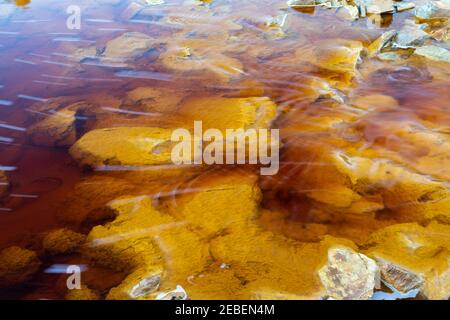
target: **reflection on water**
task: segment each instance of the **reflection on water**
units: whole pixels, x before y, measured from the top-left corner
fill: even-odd
[[[13,251],[2,258],[19,257],[27,267],[6,280],[0,274],[1,298],[29,299],[92,298],[154,298],[181,285],[192,299],[321,298],[329,296],[319,271],[326,261],[328,248],[338,244],[424,275],[423,283],[442,282],[442,287],[421,290],[422,297],[442,299],[450,294],[448,280],[438,278],[448,270],[448,241],[450,160],[447,21],[440,18],[416,28],[413,10],[349,19],[340,8],[322,6],[290,8],[285,1],[253,0],[78,1],[56,0],[0,1],[0,249],[18,246],[32,251]],[[164,159],[165,145],[153,153],[145,148],[155,139],[164,142],[164,133],[176,128],[192,129],[194,120],[202,120],[206,129],[280,128],[282,143],[280,170],[276,176],[260,177],[256,165],[177,166]],[[82,265],[83,290],[67,293],[64,266]],[[388,272],[382,274],[389,287],[401,285],[389,283]],[[405,27],[412,41],[402,38]],[[415,248],[421,246],[424,252],[416,256]],[[439,273],[429,273],[439,264]]]

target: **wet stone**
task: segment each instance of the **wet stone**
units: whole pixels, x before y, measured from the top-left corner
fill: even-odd
[[[431,19],[445,19],[450,17],[450,2],[447,0],[435,1],[429,0],[423,5],[416,8],[415,15],[417,18],[426,20]]]
[[[427,45],[429,46],[425,46],[417,48],[414,53],[417,55],[422,56],[433,61],[450,62],[450,51],[444,48],[432,45]]]
[[[159,289],[161,278],[159,275],[153,275],[149,277],[142,280],[135,286],[134,286],[130,292],[130,296],[134,299],[142,297],[144,297],[155,291]]]
[[[340,300],[366,300],[371,298],[375,288],[379,287],[379,270],[375,262],[371,259],[362,254],[354,252],[353,250],[343,247],[335,247],[328,250],[328,262],[323,268],[319,270],[319,275],[322,283],[326,289],[329,298]]]

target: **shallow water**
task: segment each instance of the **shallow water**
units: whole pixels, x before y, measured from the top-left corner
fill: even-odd
[[[196,98],[225,97],[231,98],[262,96],[269,97],[276,103],[279,115],[271,127],[281,129],[282,144],[280,170],[277,175],[257,179],[263,195],[258,225],[274,234],[305,243],[317,243],[326,235],[346,238],[362,245],[374,231],[393,224],[420,220],[409,209],[416,206],[417,195],[406,186],[402,195],[397,195],[398,175],[382,181],[389,185],[376,185],[369,198],[372,203],[383,204],[366,215],[343,208],[335,209],[330,201],[316,201],[323,195],[343,191],[335,188],[342,180],[329,161],[328,153],[335,152],[386,159],[434,181],[448,183],[449,144],[448,137],[450,120],[448,63],[437,62],[414,56],[392,62],[363,55],[355,69],[343,71],[325,67],[320,59],[340,59],[321,49],[340,45],[335,39],[360,41],[365,48],[387,30],[400,28],[414,12],[408,11],[395,14],[380,26],[366,19],[350,22],[337,17],[334,10],[319,8],[309,12],[287,8],[284,1],[262,0],[217,0],[208,5],[185,1],[168,0],[163,4],[148,7],[145,12],[133,16],[127,8],[131,1],[76,1],[81,10],[81,30],[69,30],[66,23],[69,16],[66,10],[74,2],[62,0],[34,0],[21,2],[9,18],[0,18],[0,170],[5,171],[11,186],[0,203],[0,248],[17,245],[38,251],[43,264],[38,274],[25,284],[3,291],[1,297],[28,299],[56,299],[64,297],[65,274],[45,272],[54,264],[80,264],[88,266],[84,274],[104,298],[109,289],[119,284],[127,274],[95,265],[79,254],[51,257],[42,252],[41,239],[50,230],[65,227],[87,234],[91,228],[111,220],[110,216],[82,220],[90,212],[123,195],[147,195],[176,202],[179,195],[207,190],[206,181],[235,172],[258,173],[256,166],[213,166],[200,173],[194,171],[180,175],[170,175],[154,180],[151,171],[164,171],[164,167],[146,168],[111,166],[95,171],[82,169],[68,153],[68,146],[43,146],[30,139],[29,127],[74,102],[83,101],[91,106],[76,113],[76,139],[92,129],[119,127],[157,127],[166,128],[191,127],[193,118],[188,116],[195,103],[180,111],[179,105]],[[154,39],[154,44],[143,53],[131,59],[74,59],[76,49],[96,48],[97,53],[104,51],[106,43],[126,32],[141,32]],[[126,100],[127,92],[140,87],[151,87],[162,92],[150,106]],[[182,66],[171,66],[170,53],[190,46],[202,59]],[[270,17],[286,14],[282,30],[266,25]],[[211,115],[219,127],[221,115]],[[114,185],[117,180],[126,181],[126,187]],[[55,105],[47,107],[57,97]]]

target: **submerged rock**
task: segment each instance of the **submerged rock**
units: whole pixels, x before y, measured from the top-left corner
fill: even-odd
[[[244,66],[240,61],[221,53],[227,45],[222,39],[219,44],[212,45],[213,39],[182,39],[182,40],[170,42],[165,53],[160,56],[161,61],[166,68],[180,72],[209,71],[225,82],[241,77],[244,73]]]
[[[333,247],[328,252],[328,262],[323,268],[319,270],[319,275],[322,283],[326,289],[328,296],[333,299],[340,300],[367,300],[371,298],[375,288],[379,288],[379,271],[376,262],[362,254],[354,252],[352,249],[343,247]]]
[[[70,147],[76,140],[76,130],[75,126],[76,116],[76,111],[70,110],[62,110],[48,116],[43,120],[38,122],[30,127],[28,131],[31,141],[35,144],[40,146],[57,147]]]
[[[269,128],[277,116],[277,106],[270,98],[266,97],[233,98],[211,97],[206,97],[204,98],[194,98],[184,101],[180,106],[178,111],[180,115],[191,122],[196,121],[202,121],[204,130],[212,128],[221,130],[224,134],[227,129],[246,129],[253,128],[257,129],[264,128]]]
[[[368,255],[376,260],[380,267],[383,282],[401,292],[406,292],[412,289],[419,288],[422,295],[429,299],[447,300],[450,296],[450,241],[447,236],[450,232],[450,227],[433,221],[427,227],[423,227],[416,223],[394,225],[373,233],[367,244],[370,248],[366,251]]]
[[[414,54],[425,57],[426,58],[435,61],[450,62],[450,51],[444,48],[439,47],[434,45],[426,45],[428,46],[423,46],[416,49],[414,53]]]
[[[139,57],[156,45],[157,41],[149,36],[139,32],[128,32],[107,42],[104,48],[100,48],[94,47],[78,49],[73,55],[76,60],[83,63],[87,63],[90,60],[98,60],[99,62],[118,67],[120,66],[125,67],[127,66],[126,61]]]
[[[83,243],[86,237],[85,235],[77,233],[71,230],[67,229],[59,229],[49,233],[44,237],[43,242],[43,247],[46,252],[52,255],[67,254],[71,253],[77,250]]]
[[[139,111],[150,112],[162,113],[166,113],[175,112],[178,105],[184,97],[176,92],[170,90],[166,90],[153,87],[139,87],[128,92],[124,101],[123,104],[127,109],[133,109],[131,110],[139,109]]]
[[[171,142],[170,142],[172,130],[160,128],[148,127],[116,127],[118,128],[97,129],[87,133],[73,145],[70,151],[71,156],[82,165],[90,167],[113,166],[128,166],[151,165],[166,164],[171,163]]]
[[[4,250],[0,252],[0,287],[9,287],[23,283],[29,280],[38,270],[41,264],[35,252],[15,246],[4,249]]]

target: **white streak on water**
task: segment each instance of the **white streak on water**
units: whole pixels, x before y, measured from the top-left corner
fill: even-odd
[[[16,59],[13,60],[16,62],[32,65],[36,65],[36,63],[28,60],[25,60],[16,58]]]
[[[37,198],[40,196],[36,195],[22,194],[10,194],[10,197],[19,198]]]
[[[157,72],[143,71],[123,70],[115,73],[115,76],[120,77],[128,78],[147,79],[156,80],[167,81],[171,81],[172,79],[171,75],[169,74],[165,74]]]
[[[14,141],[14,139],[13,138],[0,136],[0,142],[9,143],[15,142]]]
[[[111,23],[115,22],[113,20],[105,19],[99,19],[92,18],[88,19],[86,19],[84,20],[90,22],[103,23]]]
[[[0,128],[13,130],[18,131],[26,131],[26,128],[16,126],[5,124],[0,124]]]
[[[18,98],[29,100],[41,102],[46,102],[48,99],[43,98],[39,97],[32,96],[21,94],[17,95]]]
[[[39,54],[33,53],[29,53],[29,55],[30,55],[43,58],[50,58],[50,56],[46,55]]]
[[[52,61],[50,60],[44,60],[41,62],[49,64],[64,66],[69,67],[74,67],[74,65],[72,64],[65,63]]]
[[[108,111],[118,113],[128,114],[137,115],[156,116],[162,115],[159,113],[155,113],[141,112],[129,110],[124,109],[120,109],[108,107],[102,107],[102,109]]]
[[[13,105],[13,102],[9,100],[4,100],[0,99],[0,105],[5,106],[9,106]]]
[[[50,85],[65,86],[66,86],[69,84],[61,83],[47,81],[35,80],[32,81],[35,83]]]
[[[17,168],[18,167],[10,166],[0,166],[0,170],[3,171],[15,171]]]

